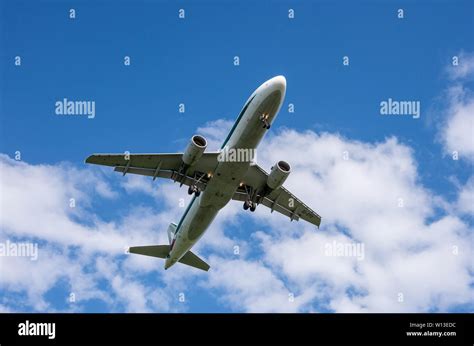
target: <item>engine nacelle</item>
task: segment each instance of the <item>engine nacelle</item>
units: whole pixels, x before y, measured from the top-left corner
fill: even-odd
[[[271,171],[267,179],[267,186],[272,190],[274,190],[278,188],[283,185],[283,184],[289,175],[291,170],[290,166],[287,162],[283,161],[278,161],[271,169]]]
[[[207,140],[202,136],[198,135],[194,135],[191,140],[184,153],[182,157],[182,160],[186,166],[191,166],[195,164],[199,160],[203,154],[207,146]]]

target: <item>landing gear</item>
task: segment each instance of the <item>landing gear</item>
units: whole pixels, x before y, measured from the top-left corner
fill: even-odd
[[[269,115],[268,113],[264,113],[260,115],[260,122],[261,120],[263,124],[263,128],[270,129],[271,126],[268,121]]]
[[[246,194],[246,198],[244,202],[243,207],[244,210],[249,210],[249,208],[251,212],[255,212],[258,202],[257,204],[258,195],[258,191],[252,188],[251,186],[243,185]]]
[[[193,179],[193,183],[189,186],[188,190],[188,194],[191,195],[194,193],[196,197],[199,197],[201,190],[199,189],[197,184],[200,182],[203,177],[207,175],[208,174],[201,174],[199,178],[197,180],[196,177],[196,172]],[[208,177],[210,177],[209,174]]]
[[[243,209],[246,210],[250,209],[251,212],[254,212],[256,209],[256,204],[253,202],[249,200],[246,200],[243,205]]]
[[[197,198],[199,196],[201,192],[197,186],[195,185],[190,185],[188,189],[188,194],[191,195],[194,193]]]

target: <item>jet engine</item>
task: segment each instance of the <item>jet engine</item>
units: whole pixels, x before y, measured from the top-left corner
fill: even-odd
[[[283,161],[278,161],[271,169],[271,171],[267,179],[267,186],[272,190],[278,189],[281,185],[282,186],[285,181],[289,175],[291,170],[290,166],[287,162]]]
[[[182,159],[183,163],[187,166],[192,166],[200,159],[204,152],[207,146],[207,140],[202,136],[198,135],[194,135],[191,140],[184,153]]]

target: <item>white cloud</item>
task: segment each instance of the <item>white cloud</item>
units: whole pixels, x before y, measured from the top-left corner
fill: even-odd
[[[470,216],[474,215],[474,176],[472,175],[465,185],[461,187],[460,191],[459,191],[457,204],[458,210],[462,213]]]
[[[471,78],[474,73],[474,54],[470,53],[462,52],[457,55],[457,64],[453,66],[453,60],[447,69],[448,77],[453,80],[465,79],[466,78]]]
[[[442,216],[452,210],[436,211],[446,205],[442,198],[423,187],[418,176],[418,169],[412,149],[393,138],[374,144],[348,140],[338,135],[325,133],[318,135],[310,131],[303,133],[291,130],[285,130],[261,143],[258,162],[266,169],[281,158],[291,163],[293,172],[286,183],[288,188],[323,216],[322,227],[319,231],[304,222],[294,223],[260,206],[255,214],[242,216],[256,218],[260,224],[268,225],[265,232],[256,232],[256,238],[261,247],[263,261],[256,275],[242,264],[234,261],[219,263],[216,276],[209,277],[213,287],[224,287],[223,297],[236,306],[255,312],[255,305],[262,311],[287,310],[287,306],[281,303],[287,298],[286,285],[292,285],[293,290],[307,294],[311,297],[316,310],[327,308],[340,312],[377,311],[411,311],[450,310],[453,306],[472,303],[473,291],[470,287],[472,266],[470,255],[472,250],[469,235],[472,229],[455,214]],[[361,262],[354,257],[333,257],[325,255],[324,246],[334,241],[345,243],[361,242],[365,247],[365,257]],[[243,265],[244,276],[256,281],[255,288],[245,286],[240,275],[232,270]],[[262,299],[258,286],[266,287],[268,281],[275,289],[269,293],[271,300]],[[298,305],[299,310],[308,311],[312,309],[311,304]],[[248,266],[258,266],[253,260]],[[345,151],[349,159],[344,159]]]
[[[150,178],[138,175],[129,174],[122,178],[121,185],[128,193],[144,193],[149,195],[155,198],[159,198],[161,195],[159,190],[159,186]]]
[[[197,133],[201,134],[207,139],[208,143],[207,151],[218,151],[230,130],[234,122],[229,120],[223,119],[217,119],[219,120],[208,122],[204,126],[197,129]]]
[[[0,302],[12,311],[55,311],[45,295],[63,281],[74,295],[77,302],[67,304],[66,311],[77,311],[90,299],[100,299],[114,311],[165,311],[176,310],[159,296],[166,296],[174,290],[171,285],[166,292],[154,286],[148,286],[140,282],[139,275],[153,272],[159,277],[157,262],[145,266],[146,259],[133,259],[124,255],[125,248],[131,245],[159,244],[167,242],[166,229],[172,215],[177,214],[177,210],[166,208],[158,212],[148,207],[133,207],[122,215],[118,214],[113,222],[105,222],[95,213],[97,198],[108,199],[117,197],[120,193],[113,191],[101,170],[79,169],[66,164],[52,165],[31,165],[13,160],[4,155],[0,155],[0,210],[0,239],[4,240],[38,243],[38,261],[33,261],[25,257],[0,256],[0,288],[6,292],[27,295],[23,303]],[[135,298],[143,293],[149,299],[134,303]],[[70,208],[70,198],[75,198],[75,208]],[[68,293],[58,299],[68,302]],[[104,280],[109,283],[110,290],[102,285]]]
[[[466,159],[474,163],[474,97],[468,93],[470,92],[459,85],[450,88],[448,95],[449,95],[449,107],[446,121],[444,123],[441,133],[446,152],[451,156],[454,151],[458,152],[461,159]]]
[[[27,297],[21,305],[18,301],[0,301],[3,310],[22,311],[55,311],[55,307],[46,297],[49,291],[64,282],[69,290],[59,299],[67,303],[66,311],[80,311],[89,300],[97,299],[105,303],[111,311],[183,311],[188,305],[178,300],[178,292],[187,292],[191,281],[206,274],[186,266],[176,266],[163,277],[163,261],[145,256],[124,255],[125,248],[132,245],[164,244],[168,242],[166,231],[170,221],[178,222],[190,198],[185,189],[179,189],[176,184],[133,176],[119,177],[117,186],[112,187],[108,182],[115,181],[115,173],[111,171],[106,175],[105,170],[94,167],[79,169],[67,164],[51,165],[33,165],[12,160],[5,155],[0,155],[0,202],[1,206],[0,229],[1,239],[29,241],[39,244],[39,256],[37,261],[19,257],[0,257],[0,289],[7,293],[23,294]],[[205,249],[227,256],[232,253],[235,242],[224,234],[225,226],[231,224],[237,205],[224,210],[194,251],[198,253]],[[123,214],[116,212],[113,221],[107,222],[102,219],[96,205],[103,199],[116,198],[122,194],[126,195],[123,203],[125,211],[129,205],[127,195],[143,194],[151,196],[160,206],[159,212],[146,204],[133,207]],[[70,292],[74,294],[75,303],[68,302]],[[75,208],[70,208],[70,198],[75,198]],[[153,275],[153,282],[145,280],[147,275]],[[246,242],[238,241],[241,246]]]
[[[243,310],[249,312],[297,312],[301,306],[309,301],[307,296],[295,296],[294,292],[286,288],[282,281],[270,270],[261,263],[251,261],[239,260],[228,260],[216,257],[211,258],[216,265],[209,273],[208,279],[204,284],[205,287],[215,289],[222,292],[221,300],[232,308],[238,311]]]
[[[4,156],[0,158],[2,214],[0,224],[2,237],[19,237],[48,242],[40,254],[44,258],[33,265],[16,258],[1,259],[3,266],[0,286],[3,290],[25,292],[28,297],[27,307],[40,311],[54,309],[44,297],[47,291],[65,278],[77,296],[80,303],[95,298],[103,301],[114,311],[182,311],[187,305],[177,301],[177,294],[188,290],[196,281],[234,311],[268,312],[273,311],[409,311],[450,310],[454,306],[472,303],[470,226],[462,220],[461,214],[469,213],[472,196],[472,180],[460,188],[456,206],[450,209],[442,197],[423,187],[412,149],[392,137],[378,143],[366,143],[347,139],[335,134],[284,130],[267,138],[260,146],[259,164],[266,169],[281,158],[291,163],[293,171],[285,185],[324,217],[320,231],[303,221],[295,223],[260,206],[255,213],[243,213],[240,203],[232,202],[223,210],[193,251],[215,254],[206,259],[212,266],[208,273],[177,265],[167,272],[162,271],[162,263],[153,258],[121,255],[125,246],[166,243],[166,229],[170,221],[178,221],[184,208],[179,206],[180,198],[189,201],[186,191],[171,183],[153,183],[145,178],[124,178],[114,193],[103,174],[92,169],[87,180],[80,179],[86,171],[66,166],[31,165],[16,162]],[[94,209],[96,198],[116,198],[124,193],[149,195],[160,203],[160,212],[146,206],[135,207],[112,222],[104,222]],[[365,247],[364,258],[327,256],[323,246],[334,241],[344,243],[361,242]],[[221,124],[207,124],[205,133],[217,142]],[[150,286],[141,279],[151,272],[160,279],[161,287]],[[232,234],[242,224],[246,225],[246,236],[242,238]],[[70,196],[77,198],[77,208],[69,208]],[[239,256],[232,254],[235,244],[242,250]],[[94,186],[102,186],[101,193],[95,195]],[[11,303],[0,301],[6,309],[12,309]],[[97,284],[105,280],[107,289]],[[76,258],[70,256],[77,249]]]
[[[474,95],[467,85],[473,81],[474,73],[474,53],[461,53],[459,59],[459,66],[450,66],[448,69],[448,74],[452,81],[445,94],[448,106],[444,111],[446,115],[441,123],[440,130],[441,139],[446,153],[451,157],[455,151],[459,154],[459,158],[468,160],[474,163]]]

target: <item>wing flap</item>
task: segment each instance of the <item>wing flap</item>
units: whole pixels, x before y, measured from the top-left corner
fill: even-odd
[[[156,169],[161,161],[161,169],[171,169],[180,164],[182,153],[165,153],[163,154],[94,154],[88,157],[85,162],[91,164],[103,165],[115,167],[116,166],[127,166],[143,168]]]
[[[156,173],[156,170],[143,168],[129,167],[117,166],[113,171],[122,172],[126,171],[127,175],[128,173],[142,175],[146,176],[157,177],[174,180],[178,176],[177,172],[173,171],[165,170],[167,171],[161,170]],[[208,180],[206,179],[197,182],[192,178],[190,176],[186,176],[182,182],[184,185],[189,186],[194,183],[200,190],[204,190],[206,185],[205,182]]]
[[[133,174],[177,180],[178,177],[186,185],[190,185],[194,182],[195,174],[204,178],[197,181],[197,185],[202,191],[205,187],[208,179],[204,175],[208,173],[213,173],[218,163],[217,159],[219,152],[210,152],[204,153],[197,163],[188,169],[185,177],[179,172],[182,164],[182,153],[148,154],[130,154],[126,157],[125,154],[95,154],[90,156],[86,159],[86,163],[115,167],[115,171],[129,174]]]
[[[321,217],[308,206],[295,196],[288,190],[282,186],[278,189],[273,192],[266,198],[265,197],[264,204],[271,209],[273,204],[273,209],[283,214],[288,216],[294,220],[298,220],[300,218],[313,224],[319,227],[321,222]],[[281,211],[282,208],[285,211]]]
[[[173,171],[167,170],[162,170],[160,169],[157,173],[155,169],[137,167],[115,166],[114,171],[123,173],[124,171],[128,174],[134,174],[154,177],[156,172],[156,177],[171,179],[172,177]]]

